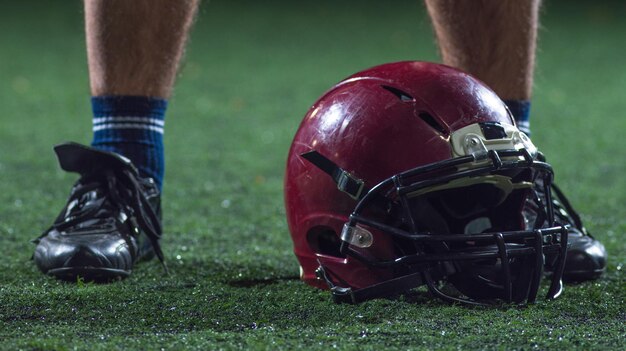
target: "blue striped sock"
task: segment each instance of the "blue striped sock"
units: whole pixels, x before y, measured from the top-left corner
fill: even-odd
[[[161,189],[164,172],[164,155],[163,140],[164,118],[168,100],[141,96],[97,96],[91,98],[93,113],[93,137],[92,146],[98,149],[117,153],[129,158],[138,169],[143,177],[152,177]]]
[[[530,114],[531,102],[528,100],[503,100],[511,112],[516,122],[518,129],[526,134],[530,137]]]

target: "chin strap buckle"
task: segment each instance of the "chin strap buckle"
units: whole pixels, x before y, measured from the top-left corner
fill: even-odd
[[[339,190],[347,194],[355,200],[359,199],[361,195],[364,188],[364,182],[348,173],[347,171],[339,169],[340,172],[336,179],[337,187]]]
[[[364,181],[355,177],[345,170],[340,167],[332,161],[314,150],[299,155],[310,162],[324,172],[331,176],[333,180],[337,185],[337,189],[347,194],[352,198],[356,200],[360,199],[364,192],[365,186]]]
[[[316,269],[315,273],[318,279],[324,280],[329,287],[332,295],[333,302],[338,303],[345,303],[345,302],[354,304],[358,303],[356,297],[352,288],[336,286],[327,275],[326,271],[320,263],[320,266]]]
[[[356,290],[350,287],[341,287],[334,284],[331,280],[323,266],[318,260],[320,265],[316,271],[316,275],[320,280],[324,280],[328,285],[332,294],[333,302],[338,303],[348,303],[355,304],[372,299],[381,298],[389,298],[425,284],[426,282],[423,277],[426,271],[422,269],[418,269],[413,273],[388,280],[366,287],[357,289]],[[335,275],[342,284],[349,285],[340,278]]]

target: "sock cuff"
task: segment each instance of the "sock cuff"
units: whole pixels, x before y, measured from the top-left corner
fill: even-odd
[[[110,95],[112,96],[95,96],[91,98],[91,101],[94,117],[148,117],[163,120],[168,103],[166,99],[142,96]]]
[[[148,177],[153,178],[160,188],[163,180],[164,170],[163,136],[165,111],[167,107],[167,100],[143,96],[121,96],[96,96],[91,98],[93,113],[93,135],[92,146],[102,150],[114,152],[129,158],[139,170],[142,177]]]
[[[512,114],[514,118],[519,129],[529,135],[529,131],[530,123],[529,125],[531,103],[530,100],[504,100],[504,102]]]
[[[119,137],[124,133],[129,133],[129,131],[143,131],[145,136],[155,133],[163,135],[165,113],[167,106],[167,100],[156,98],[140,96],[97,96],[91,98],[93,113],[93,132],[98,134],[95,139],[100,140],[106,139],[105,134],[110,138],[115,137]],[[136,133],[131,136],[121,138],[134,140],[138,139],[153,139],[150,137],[145,137],[137,136]],[[108,131],[108,133],[101,133]]]

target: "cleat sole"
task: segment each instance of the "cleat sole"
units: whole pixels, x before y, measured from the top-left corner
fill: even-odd
[[[86,282],[109,282],[124,279],[131,275],[131,271],[127,271],[118,269],[95,267],[64,267],[60,268],[50,269],[46,274],[54,276],[54,277],[62,280],[75,282],[80,279]]]

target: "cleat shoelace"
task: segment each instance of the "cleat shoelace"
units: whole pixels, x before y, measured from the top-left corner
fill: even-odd
[[[585,235],[594,238],[587,230],[584,226],[581,219],[579,214],[575,211],[571,204],[560,188],[553,184],[552,185],[552,189],[556,196],[555,196],[553,200],[553,204],[555,208],[555,217],[563,223],[571,224]]]

